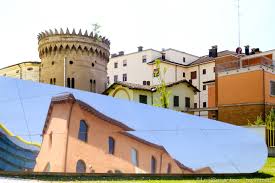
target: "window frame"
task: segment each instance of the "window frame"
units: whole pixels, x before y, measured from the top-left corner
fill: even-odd
[[[114,75],[114,83],[118,82],[118,75]]]
[[[275,97],[275,80],[270,80],[270,96]],[[272,83],[274,86],[274,93],[272,93]]]
[[[148,99],[147,95],[139,95],[139,103],[148,104]],[[141,100],[143,96],[145,100],[146,97],[146,103],[145,103],[141,101]]]
[[[131,162],[134,166],[138,167],[139,165],[139,161],[138,154],[139,154],[137,149],[135,148],[131,148]],[[135,157],[132,156],[135,155]]]
[[[207,74],[206,73],[206,69],[203,69],[202,72],[203,75]]]
[[[127,80],[127,73],[124,73],[122,76],[123,83],[124,82],[128,81]]]
[[[88,135],[89,127],[86,121],[86,120],[81,119],[79,122],[78,136],[78,140],[79,140],[86,143],[88,142]],[[85,135],[84,139],[81,138],[84,138],[80,135],[85,132],[81,132],[81,124],[84,124],[85,126],[86,131],[85,129],[86,137]]]
[[[204,91],[208,88],[207,87],[206,85],[203,85],[203,89]]]
[[[79,159],[76,164],[76,173],[86,173],[87,169],[87,168],[86,164],[83,160]],[[79,171],[79,169],[78,169],[80,165],[82,165],[84,166],[84,171],[82,172],[83,171]],[[81,163],[82,164],[80,164],[80,163]]]
[[[197,71],[192,71],[190,74],[190,78],[191,80],[196,79],[197,79]]]
[[[114,62],[114,68],[118,68],[118,62]]]
[[[175,95],[173,97],[173,106],[175,107],[179,107],[179,96]]]
[[[207,108],[207,102],[203,102],[203,108]],[[205,104],[205,105],[204,106],[204,104]]]
[[[191,106],[191,101],[190,97],[185,97],[185,108],[190,108]]]
[[[112,155],[116,154],[115,153],[115,148],[116,142],[114,138],[110,136],[108,138],[108,153]]]
[[[125,60],[127,59],[123,60],[123,67],[126,67],[127,65],[127,60]]]

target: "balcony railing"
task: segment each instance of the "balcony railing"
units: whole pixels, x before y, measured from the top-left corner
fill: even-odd
[[[247,59],[244,59],[240,58],[240,60],[229,61],[224,63],[216,63],[216,72],[225,72],[239,69],[252,67],[255,66],[261,66],[261,65],[266,67],[274,69],[275,67],[273,64],[273,60],[269,58],[264,56],[261,56],[259,57]]]

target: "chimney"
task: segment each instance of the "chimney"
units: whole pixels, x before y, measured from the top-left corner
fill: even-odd
[[[260,49],[259,48],[255,48],[255,53],[257,53],[255,54],[260,53]]]
[[[138,52],[139,52],[143,51],[143,47],[141,46],[138,47]]]
[[[252,48],[251,51],[251,55],[255,54],[255,48]]]
[[[218,48],[216,44],[215,46],[212,46],[212,57],[214,58],[218,56],[218,51],[217,53]]]
[[[111,54],[111,58],[113,58],[117,56],[117,54],[115,53],[113,54]]]
[[[117,54],[120,56],[124,55],[124,51],[121,51]]]
[[[249,55],[249,45],[248,45],[246,46],[245,47],[245,55]]]
[[[209,48],[209,55],[207,56],[212,57],[213,53],[212,47],[210,50]]]
[[[165,60],[166,59],[165,56],[166,53],[165,52],[161,52],[162,56],[161,58],[163,59],[161,60]]]

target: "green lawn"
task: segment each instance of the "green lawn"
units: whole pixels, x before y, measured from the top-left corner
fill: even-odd
[[[45,181],[61,183],[65,182],[84,183],[116,183],[120,182],[127,183],[172,183],[192,183],[196,182],[211,183],[221,183],[225,182],[244,183],[254,183],[258,182],[262,183],[268,182],[272,183],[273,182],[275,183],[275,158],[268,158],[266,165],[258,173],[246,175],[223,176],[203,177],[194,177],[190,176],[186,177],[168,177],[170,176],[162,177],[126,177],[120,176],[114,177],[105,176],[107,177],[87,176],[83,176],[79,177],[73,176],[61,176],[45,175],[29,176],[31,175],[25,176],[18,176],[24,178],[28,178]]]

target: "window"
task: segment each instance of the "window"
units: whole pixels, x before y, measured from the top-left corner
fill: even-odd
[[[194,103],[194,107],[196,110],[197,106],[197,103]]]
[[[114,82],[118,82],[118,75],[114,75]]]
[[[96,66],[94,65],[96,64],[92,63],[92,67]]]
[[[114,64],[114,68],[118,68],[118,63],[116,61]]]
[[[71,88],[75,88],[75,81],[73,77],[71,80],[72,81],[71,86]]]
[[[123,67],[127,66],[127,60],[123,60]]]
[[[198,72],[194,71],[192,72],[191,73],[191,79],[196,79],[197,77],[197,73]]]
[[[151,173],[154,174],[156,173],[156,163],[157,163],[155,158],[153,155],[151,158]]]
[[[203,85],[203,90],[206,90],[206,85]]]
[[[109,85],[110,81],[109,75],[107,78],[107,85]]]
[[[203,73],[205,76],[206,72],[206,69],[203,69]]]
[[[53,78],[53,83],[55,86],[56,82],[56,78]]]
[[[82,160],[78,160],[77,162],[76,169],[76,173],[85,173],[86,171],[86,166],[84,161]]]
[[[127,74],[123,74],[123,81],[127,81]]]
[[[147,104],[147,96],[145,95],[139,95],[139,102],[145,104]]]
[[[174,96],[174,107],[179,107],[179,96]]]
[[[214,66],[213,71],[214,72],[216,72],[216,68]]]
[[[172,164],[168,163],[167,170],[167,174],[170,174],[171,172],[171,165]]]
[[[154,77],[158,77],[159,75],[159,69],[157,68],[153,70],[153,75]]]
[[[274,95],[275,97],[275,81],[270,81],[270,95]]]
[[[53,84],[52,77],[50,80],[50,84]]]
[[[43,171],[44,172],[50,172],[51,167],[49,162],[48,162]]]
[[[51,64],[54,65],[55,62],[53,60]]]
[[[70,63],[72,66],[73,62],[74,61],[69,61],[69,65]]]
[[[184,71],[182,75],[183,77],[184,79],[185,77],[185,73]]]
[[[67,87],[70,88],[70,78],[67,78]]]
[[[146,83],[149,87],[150,85],[150,81],[146,81]]]
[[[80,126],[79,128],[78,139],[83,141],[86,142],[87,142],[88,138],[88,133],[87,135],[88,131],[88,127],[85,121],[84,120],[80,120]]]
[[[132,148],[131,151],[131,161],[133,165],[138,166],[138,153],[136,149]]]
[[[186,108],[190,108],[190,98],[189,97],[185,97],[185,106]]]
[[[109,154],[114,154],[115,150],[115,140],[111,137],[109,137]]]
[[[206,108],[207,107],[207,103],[205,102],[203,102],[203,107]]]
[[[142,63],[146,63],[147,59],[146,60],[146,55],[143,55],[142,58]]]
[[[19,70],[17,70],[16,73],[19,73]]]
[[[192,79],[190,79],[189,82],[190,83],[192,84]]]
[[[185,63],[185,57],[183,57],[183,63]]]
[[[143,81],[143,85],[146,85],[146,81]]]

